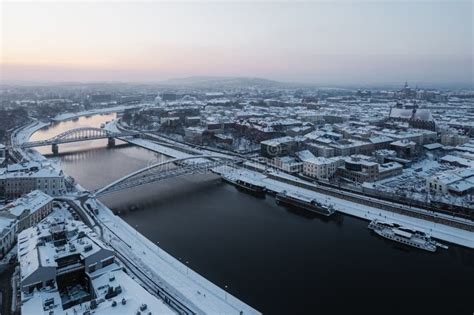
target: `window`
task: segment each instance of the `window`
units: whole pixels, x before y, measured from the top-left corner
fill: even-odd
[[[104,267],[113,263],[114,259],[115,258],[112,257],[108,258],[102,261],[102,267]]]

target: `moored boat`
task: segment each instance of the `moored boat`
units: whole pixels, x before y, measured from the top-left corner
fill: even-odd
[[[369,224],[368,228],[373,231],[377,234],[383,237],[406,245],[425,250],[432,252],[435,252],[437,248],[437,243],[427,234],[421,231],[416,230],[405,227],[395,223],[389,222],[385,222],[375,219]]]
[[[240,177],[236,179],[223,175],[221,177],[223,181],[229,183],[233,185],[238,189],[242,191],[247,192],[253,195],[260,197],[264,197],[266,192],[266,189],[264,185],[259,182],[249,178],[244,178]]]
[[[264,197],[266,192],[265,186],[261,184],[258,182],[248,179],[237,179],[234,183],[238,190],[244,191],[256,196],[260,197]]]
[[[326,216],[332,215],[336,211],[332,205],[324,204],[320,202],[315,199],[304,196],[299,194],[283,191],[283,192],[276,194],[276,203],[281,204],[287,206],[305,210]]]

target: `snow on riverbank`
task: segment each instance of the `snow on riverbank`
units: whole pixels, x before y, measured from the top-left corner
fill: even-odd
[[[319,193],[311,190],[298,187],[270,178],[263,174],[246,169],[235,168],[231,170],[227,169],[227,172],[223,175],[232,180],[239,178],[248,178],[262,184],[269,190],[278,193],[285,191],[295,193],[333,205],[335,209],[339,212],[368,220],[379,219],[392,221],[400,224],[409,227],[429,233],[434,237],[441,240],[471,248],[474,248],[474,233],[453,227],[400,214],[372,207]]]
[[[36,121],[27,126],[16,131],[12,134],[12,143],[15,147],[15,145],[19,145],[23,143],[28,141],[32,134],[42,128],[49,125],[49,124],[44,122]]]
[[[132,260],[158,282],[165,285],[166,289],[186,304],[200,310],[202,314],[260,314],[259,312],[209,281],[161,249],[135,230],[119,217],[114,215],[111,210],[99,202],[94,206],[100,210],[98,216],[102,223],[112,230],[117,237],[106,230],[104,234],[104,240]],[[154,151],[176,158],[186,158],[192,155],[142,139],[131,139],[130,142]],[[19,130],[12,138],[17,145],[28,141],[32,134],[48,124],[37,122]],[[25,151],[32,160],[40,161],[46,159],[34,149]],[[81,115],[94,114],[98,112],[89,111],[72,116],[65,114],[56,118],[59,120],[64,120]],[[81,192],[81,187],[77,185],[77,193]]]
[[[145,271],[163,285],[171,292],[187,304],[193,305],[206,314],[261,314],[251,307],[220,288],[195,272],[160,248],[155,244],[139,233],[119,217],[113,214],[111,210],[98,201],[94,206],[100,209],[98,216],[101,222],[122,239],[120,240],[105,229],[104,232],[104,238],[115,248],[117,247]]]
[[[27,149],[20,149],[20,145],[28,141],[32,134],[44,127],[48,126],[49,124],[43,122],[37,121],[32,123],[27,126],[13,132],[11,136],[11,140],[12,144],[22,155],[24,157],[31,161],[41,161],[47,159],[33,148]]]
[[[102,114],[116,112],[121,112],[127,109],[132,108],[136,108],[141,106],[143,105],[121,105],[119,106],[109,107],[105,108],[95,109],[73,113],[65,113],[59,114],[55,117],[52,119],[55,121],[60,121],[77,118],[78,117],[91,115],[98,114]]]

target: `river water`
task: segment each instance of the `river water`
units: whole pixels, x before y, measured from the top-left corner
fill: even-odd
[[[474,251],[453,245],[447,250],[440,249],[435,254],[405,247],[372,235],[367,228],[368,222],[352,217],[338,214],[326,220],[293,212],[276,205],[272,196],[262,200],[240,192],[213,175],[198,175],[189,177],[176,178],[107,196],[102,200],[126,221],[151,240],[205,277],[265,314],[359,314],[364,313],[387,314],[474,314]],[[94,189],[105,185],[156,160],[164,157],[141,148],[120,145],[112,149],[106,147],[106,140],[60,145],[60,157],[64,171],[87,189]],[[33,134],[32,139],[45,139],[74,127],[95,126],[115,118],[115,114],[90,116],[56,124]],[[38,149],[44,154],[52,152],[50,147]],[[130,211],[131,205],[138,206],[138,210]]]

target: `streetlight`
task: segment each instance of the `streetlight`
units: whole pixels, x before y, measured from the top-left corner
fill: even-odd
[[[227,302],[227,290],[228,286],[226,284],[225,286],[225,299]]]

